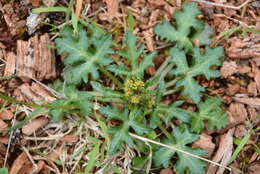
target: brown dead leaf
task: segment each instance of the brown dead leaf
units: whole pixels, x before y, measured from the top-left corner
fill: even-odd
[[[8,124],[4,122],[4,121],[0,119],[0,131],[3,131],[7,129],[8,128]]]
[[[18,174],[18,173],[25,164],[29,162],[27,155],[25,152],[22,152],[15,160],[12,165],[12,166],[10,170],[10,174]]]
[[[231,157],[233,148],[233,138],[234,128],[232,128],[225,134],[220,136],[220,142],[219,147],[217,151],[212,160],[213,161],[219,163],[224,166],[226,166],[228,163]],[[208,166],[207,173],[208,174],[223,174],[225,169],[212,164]]]
[[[259,108],[260,106],[260,98],[246,97],[233,97],[234,100],[241,103],[246,104],[252,107]]]
[[[221,70],[220,68],[221,77],[226,78],[229,76],[234,74],[238,72],[238,66],[235,61],[225,61],[222,65]]]
[[[5,120],[11,120],[13,117],[13,112],[7,109],[6,109],[0,113],[0,119]]]
[[[74,143],[78,141],[78,136],[74,135],[66,135],[60,139],[60,141],[70,143]]]
[[[215,148],[215,144],[212,141],[212,137],[204,133],[203,133],[200,135],[200,139],[192,144],[192,147],[197,148],[201,148],[206,150],[207,152],[207,157],[210,157],[212,154]]]
[[[30,136],[28,135],[34,134],[32,133],[36,131],[40,128],[46,125],[49,121],[46,117],[42,116],[43,117],[39,117],[32,120],[28,123],[22,127],[22,131],[24,134]]]
[[[231,103],[228,109],[228,111],[229,119],[230,123],[242,122],[246,120],[247,116],[247,111],[244,105],[240,103]]]
[[[167,168],[166,169],[162,169],[160,172],[160,174],[173,174],[173,171],[171,169]]]
[[[109,15],[113,16],[112,17],[112,18],[117,17],[118,7],[118,1],[116,0],[105,0],[106,2]]]

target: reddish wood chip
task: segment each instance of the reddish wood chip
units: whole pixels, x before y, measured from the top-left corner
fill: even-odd
[[[0,119],[0,131],[3,131],[7,129],[8,125],[8,124],[4,122],[4,121]]]
[[[10,137],[0,137],[0,142],[4,144],[8,144],[9,138]]]
[[[40,128],[46,125],[49,121],[46,117],[38,117],[40,118],[36,118],[32,120],[28,123],[22,127],[22,131],[24,134],[29,136],[30,135],[34,132],[38,130]]]
[[[201,148],[206,150],[207,152],[207,157],[210,157],[212,154],[215,148],[215,144],[212,141],[212,137],[204,133],[203,133],[200,135],[200,139],[192,144],[192,147],[197,148]]]
[[[231,44],[231,46],[227,49],[227,53],[229,57],[234,58],[255,58],[260,56],[260,36],[254,35],[250,35],[252,36],[240,38],[236,37],[230,38],[229,41]]]
[[[259,108],[260,106],[260,98],[256,98],[250,97],[252,98],[248,97],[233,97],[234,100],[241,103],[246,104],[252,107]]]
[[[10,174],[18,174],[18,173],[23,166],[27,163],[29,162],[29,161],[25,152],[22,152],[15,160],[12,165],[10,172]]]
[[[33,37],[28,41],[24,41],[20,40],[17,41],[17,55],[16,66],[17,74],[21,76],[30,77],[38,79],[38,80],[51,79],[56,77],[55,61],[54,54],[53,50],[47,47],[49,45],[53,45],[52,41],[50,41],[48,34],[45,34],[39,37],[37,35]]]
[[[167,168],[166,169],[162,169],[160,172],[160,174],[173,174],[173,171],[171,169]]]
[[[221,164],[224,166],[226,166],[228,163],[231,157],[233,148],[233,138],[234,128],[232,128],[225,134],[220,136],[220,142],[219,147],[215,155],[212,160],[213,161]],[[207,174],[215,174],[216,172],[219,174],[223,174],[225,169],[211,164],[208,169],[207,172]]]
[[[112,17],[116,17],[117,16],[118,8],[118,1],[116,0],[105,0],[107,5],[108,12]]]
[[[251,82],[247,87],[247,92],[249,95],[256,96],[258,94],[257,90],[257,86],[255,82]]]
[[[11,120],[13,117],[13,112],[9,110],[5,109],[7,110],[2,111],[0,114],[0,119],[5,120]]]
[[[222,66],[220,70],[221,76],[222,77],[227,78],[229,76],[234,74],[238,72],[238,66],[235,61],[225,61]]]
[[[12,52],[10,52],[5,55],[6,63],[5,67],[4,76],[9,76],[15,73],[16,57],[16,55]]]
[[[230,122],[232,123],[241,122],[245,121],[247,117],[247,111],[244,105],[240,103],[231,103],[228,109],[228,113]]]

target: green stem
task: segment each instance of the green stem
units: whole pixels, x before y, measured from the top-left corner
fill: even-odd
[[[100,70],[103,74],[110,78],[114,83],[115,84],[121,89],[123,88],[123,84],[111,73],[104,68],[102,67],[101,66]]]
[[[19,77],[16,75],[9,75],[11,76],[6,76],[0,77],[0,81],[4,80],[8,80],[9,79]]]
[[[170,60],[170,57],[168,57],[161,65],[156,72],[155,76],[158,75],[160,75],[165,68],[168,64]]]
[[[18,100],[16,98],[5,95],[2,93],[0,93],[0,98],[1,98],[9,103],[15,104],[19,104],[29,106],[27,107],[43,108],[58,109],[64,109],[69,110],[74,109],[74,107],[68,106],[55,105],[49,104],[45,104],[41,105],[27,102]]]
[[[164,96],[172,94],[178,91],[180,89],[176,88],[178,89],[174,89],[166,91],[163,95]]]

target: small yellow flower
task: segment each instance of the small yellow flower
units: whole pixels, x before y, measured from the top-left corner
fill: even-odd
[[[148,107],[151,108],[155,103],[156,102],[152,99],[148,101]]]
[[[131,103],[132,103],[136,104],[140,102],[140,97],[135,95],[131,97]]]

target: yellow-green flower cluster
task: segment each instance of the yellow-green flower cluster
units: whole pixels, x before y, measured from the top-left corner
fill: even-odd
[[[132,77],[132,78],[125,81],[124,86],[124,90],[126,98],[130,103],[135,104],[144,104],[149,106],[147,107],[152,107],[155,103],[151,95],[149,95],[149,91],[145,89],[145,83],[141,80],[135,77]]]

